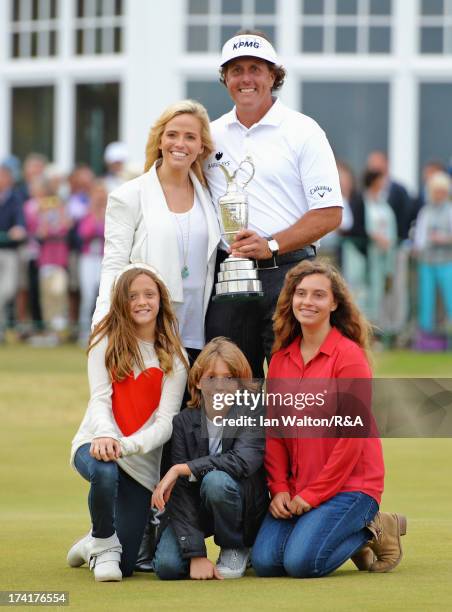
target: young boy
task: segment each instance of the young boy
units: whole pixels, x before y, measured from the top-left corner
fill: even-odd
[[[245,573],[252,545],[269,503],[263,466],[264,440],[257,430],[253,432],[253,428],[219,424],[227,411],[216,411],[212,405],[209,387],[213,386],[216,391],[236,385],[237,379],[248,379],[252,377],[251,369],[244,355],[236,345],[224,338],[219,337],[208,343],[196,360],[189,375],[189,389],[192,396],[187,408],[173,419],[172,456],[173,466],[157,486],[152,497],[152,504],[160,510],[166,509],[162,522],[159,541],[154,560],[155,573],[162,579],[204,579],[241,578]],[[208,559],[204,539],[211,535],[222,550],[216,566]],[[245,413],[233,407],[227,414],[228,419]]]

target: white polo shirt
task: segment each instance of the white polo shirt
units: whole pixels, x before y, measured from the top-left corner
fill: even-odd
[[[204,170],[215,205],[226,190],[226,180],[218,165],[223,165],[232,173],[248,154],[255,164],[255,176],[246,188],[249,200],[249,228],[262,236],[270,236],[291,226],[309,210],[343,205],[334,155],[324,132],[316,122],[307,116],[288,108],[276,99],[270,110],[259,122],[247,129],[238,120],[235,108],[210,124],[216,151],[206,160]],[[240,172],[238,178],[246,176]]]

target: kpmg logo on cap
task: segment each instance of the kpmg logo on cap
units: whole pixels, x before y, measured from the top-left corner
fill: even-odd
[[[271,43],[266,39],[257,35],[238,35],[226,41],[222,49],[221,66],[224,66],[228,61],[244,56],[256,57],[269,62],[276,64],[278,60],[276,53]]]
[[[242,48],[251,48],[258,49],[262,46],[261,45],[260,41],[257,39],[252,40],[248,39],[240,39],[240,40],[234,43],[233,44],[232,49],[235,50],[239,50]]]

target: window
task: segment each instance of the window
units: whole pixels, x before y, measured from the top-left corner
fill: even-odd
[[[327,53],[350,54],[364,53],[377,54],[390,54],[391,48],[392,9],[393,0],[300,0],[301,15],[300,20],[300,49],[302,53]]]
[[[53,159],[53,140],[54,90],[53,86],[39,86],[37,87],[14,87],[11,91],[11,104],[12,112],[11,131],[12,153],[22,160],[31,152],[43,153],[49,160]]]
[[[420,38],[419,45],[421,54],[452,54],[452,0],[422,0],[420,10],[421,10],[420,21]]]
[[[209,52],[218,53],[225,41],[232,37],[237,31],[244,28],[262,30],[274,43],[276,32],[276,0],[188,0],[188,8],[186,38],[186,47],[188,52]]]
[[[388,150],[389,95],[389,83],[355,82],[302,82],[302,111],[316,120],[325,131],[337,158],[343,159],[351,165],[357,177],[360,177],[368,154],[372,149]]]
[[[9,53],[11,58],[30,58],[51,57],[57,54],[58,35],[57,28],[59,5],[59,0],[13,0],[10,4],[10,48]]]
[[[123,11],[123,0],[76,0],[75,37],[75,54],[80,55],[110,54],[123,52],[123,26],[124,22]]]
[[[419,161],[419,171],[426,162],[433,159],[442,161],[446,164],[452,162],[452,150],[451,146],[452,138],[452,123],[450,119],[451,115],[452,101],[452,83],[422,83],[420,87],[419,148],[420,152]]]
[[[76,90],[76,124],[75,128],[76,144],[75,159],[76,163],[86,163],[98,174],[103,172],[103,156],[106,145],[118,140],[119,132],[118,128],[119,122],[119,83],[97,83],[95,84],[78,84]]]
[[[205,106],[208,112],[210,119],[213,120],[232,109],[233,105],[225,86],[216,81],[189,80],[186,85],[186,97],[197,100]]]

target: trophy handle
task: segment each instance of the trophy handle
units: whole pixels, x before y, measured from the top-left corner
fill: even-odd
[[[224,166],[220,164],[218,167],[221,169],[226,179],[228,185],[233,181],[235,177],[235,173],[231,175],[228,171]]]
[[[245,158],[239,165],[234,173],[234,178],[246,163],[247,164],[252,167],[251,168],[251,172],[247,180],[241,184],[241,189],[245,189],[246,187],[250,182],[253,178],[255,173],[255,166],[252,160],[251,156],[247,155]]]

